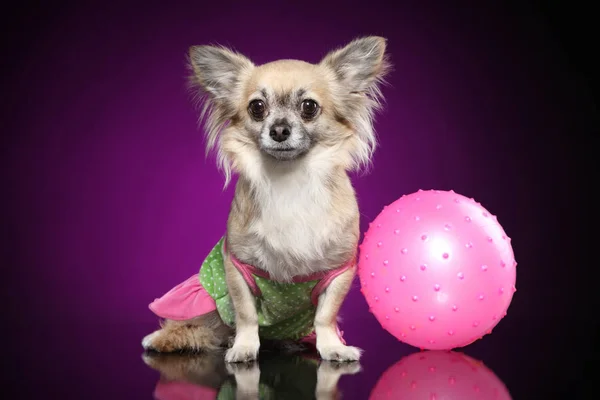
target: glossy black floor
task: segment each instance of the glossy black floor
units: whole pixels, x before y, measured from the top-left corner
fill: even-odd
[[[21,323],[13,327],[20,336],[7,343],[3,355],[5,391],[15,398],[98,399],[138,399],[182,400],[247,398],[236,395],[236,389],[243,390],[260,375],[260,394],[262,399],[314,399],[318,384],[321,399],[335,399],[339,392],[345,399],[499,399],[574,399],[583,398],[585,381],[590,382],[594,357],[589,332],[582,326],[568,325],[568,321],[545,321],[541,319],[516,317],[504,324],[500,323],[493,334],[457,352],[422,352],[401,343],[382,330],[373,330],[369,335],[346,332],[348,341],[364,348],[365,353],[360,363],[347,364],[319,363],[314,354],[286,355],[264,350],[257,365],[226,367],[222,355],[195,355],[185,354],[161,355],[143,354],[139,340],[156,326],[134,322],[117,322],[95,320],[81,321],[76,325],[57,318],[54,324]],[[563,322],[566,329],[561,331],[557,322]],[[588,362],[587,376],[585,358]],[[357,341],[353,337],[365,338]]]

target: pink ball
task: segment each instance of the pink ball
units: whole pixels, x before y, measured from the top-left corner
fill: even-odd
[[[511,396],[507,388],[497,376],[481,362],[473,359],[461,353],[440,351],[427,351],[415,353],[405,357],[385,371],[371,392],[370,400],[391,399],[464,400],[510,400]]]
[[[402,342],[422,349],[447,350],[468,345],[491,331],[506,314],[516,288],[516,263],[510,241],[494,215],[473,200],[451,191],[421,191],[404,196],[384,208],[370,225],[360,248],[358,271],[363,293],[372,312],[383,327]]]

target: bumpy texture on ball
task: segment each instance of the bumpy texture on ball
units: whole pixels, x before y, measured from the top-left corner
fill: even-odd
[[[381,377],[371,393],[370,400],[421,399],[438,400],[512,400],[509,392],[501,380],[481,362],[460,353],[440,351],[428,351],[411,354],[389,368]]]
[[[371,224],[360,247],[358,271],[362,291],[372,312],[383,327],[402,342],[422,349],[447,350],[468,345],[491,331],[506,314],[516,288],[516,263],[509,238],[494,216],[477,202],[451,191],[421,191],[404,196],[384,208]]]

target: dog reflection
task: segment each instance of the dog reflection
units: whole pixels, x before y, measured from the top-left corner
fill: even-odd
[[[160,372],[160,379],[155,388],[154,397],[158,400],[178,400],[231,399],[244,400],[267,399],[308,399],[329,400],[342,398],[337,386],[341,376],[354,374],[360,371],[359,362],[342,363],[326,361],[319,361],[318,357],[311,355],[288,355],[276,353],[261,354],[259,360],[251,363],[225,364],[223,352],[193,355],[145,353],[142,358],[148,366]]]

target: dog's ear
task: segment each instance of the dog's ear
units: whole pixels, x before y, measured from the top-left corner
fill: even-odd
[[[193,72],[191,78],[193,85],[198,86],[205,92],[212,97],[214,101],[226,103],[233,100],[240,88],[240,83],[245,73],[251,70],[254,66],[250,60],[242,55],[232,50],[219,46],[201,45],[203,46],[192,46],[189,50],[189,63]]]
[[[225,187],[229,184],[231,176],[230,164],[223,150],[217,145],[220,141],[220,132],[235,115],[242,101],[242,85],[254,68],[254,64],[247,58],[232,50],[219,46],[202,45],[190,47],[188,54],[189,66],[191,70],[189,85],[195,98],[202,109],[200,119],[204,119],[205,133],[207,138],[206,149],[207,154],[212,149],[217,147],[219,168],[225,172]]]
[[[384,77],[391,68],[386,52],[386,41],[383,37],[369,36],[354,40],[342,48],[331,52],[324,57],[320,64],[330,71],[333,78],[337,83],[333,91],[336,114],[350,123],[356,132],[358,140],[353,156],[357,168],[369,165],[377,142],[373,124],[375,110],[381,109],[383,97],[381,90],[381,85],[384,81]]]
[[[325,56],[320,64],[327,66],[333,71],[343,87],[354,93],[367,93],[374,89],[382,80],[388,71],[390,67],[386,54],[386,39],[376,36],[369,36],[354,40],[341,49],[334,50]]]

